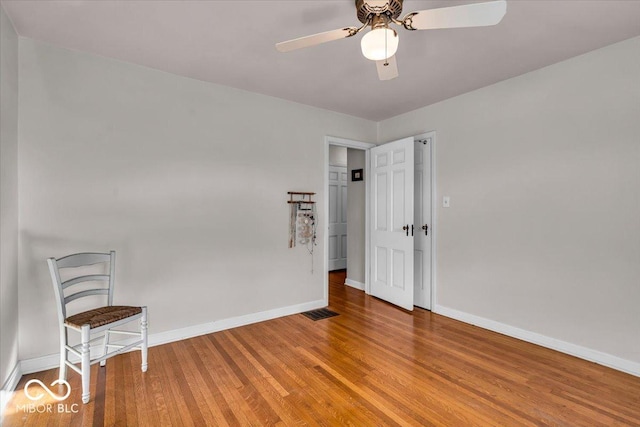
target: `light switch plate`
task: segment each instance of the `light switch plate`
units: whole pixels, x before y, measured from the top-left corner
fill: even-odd
[[[450,197],[448,196],[444,196],[443,199],[443,208],[449,208],[450,206]]]

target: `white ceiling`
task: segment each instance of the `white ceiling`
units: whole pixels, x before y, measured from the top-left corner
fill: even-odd
[[[400,78],[384,82],[378,80],[375,64],[362,57],[359,44],[361,35],[294,52],[278,53],[274,47],[275,42],[348,26],[358,26],[353,0],[258,1],[112,1],[108,0],[54,1],[3,0],[2,4],[20,35],[60,46],[110,57],[189,77],[277,97],[377,121],[452,97],[640,34],[640,1],[594,0],[509,0],[505,19],[495,27],[425,31],[400,30],[400,45],[397,55]],[[410,11],[468,3],[473,1],[406,1],[402,15]]]

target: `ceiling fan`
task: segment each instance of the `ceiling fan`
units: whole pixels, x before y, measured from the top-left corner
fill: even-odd
[[[371,30],[364,35],[361,41],[362,54],[368,59],[375,61],[380,80],[389,80],[398,76],[397,64],[394,56],[397,50],[399,39],[397,31],[389,26],[393,24],[403,27],[407,30],[421,30],[486,26],[496,25],[501,21],[506,12],[506,0],[501,0],[432,9],[408,13],[404,18],[398,19],[402,11],[403,0],[355,0],[357,16],[362,25],[358,27],[347,27],[282,42],[276,44],[276,49],[281,52],[288,52],[294,50],[354,36],[370,26]]]

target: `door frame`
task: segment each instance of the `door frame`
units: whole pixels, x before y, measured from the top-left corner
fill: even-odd
[[[324,174],[323,181],[324,195],[323,218],[328,218],[329,213],[328,198],[329,145],[333,145],[365,150],[365,168],[364,172],[366,189],[365,204],[365,293],[370,295],[370,232],[369,228],[370,214],[370,202],[371,182],[369,178],[370,166],[370,149],[376,146],[377,144],[330,136],[325,136],[324,157]],[[432,137],[431,152],[431,220],[432,224],[431,257],[431,311],[434,312],[437,305],[437,283],[436,279],[437,259],[437,236],[438,232],[437,219],[437,203],[438,199],[437,188],[436,159],[437,131],[428,131],[413,136],[415,141],[428,137]],[[323,234],[323,242],[324,246],[323,255],[323,298],[326,305],[328,305],[328,233],[325,227]]]
[[[329,206],[329,201],[328,190],[329,184],[328,180],[329,166],[329,146],[332,145],[363,150],[365,153],[365,168],[364,173],[366,189],[365,204],[365,293],[369,294],[369,234],[368,230],[370,213],[369,210],[369,198],[370,185],[369,174],[370,148],[376,147],[376,144],[336,137],[330,136],[325,136],[324,153],[324,169],[323,186],[324,190],[323,207],[323,217],[327,223],[325,226],[321,220],[320,222],[323,226],[323,242],[324,246],[323,255],[323,275],[324,285],[323,298],[327,306],[328,304],[328,230]]]

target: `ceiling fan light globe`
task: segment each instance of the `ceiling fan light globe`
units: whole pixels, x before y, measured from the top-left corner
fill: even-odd
[[[365,34],[361,40],[361,47],[363,55],[368,59],[375,61],[386,59],[392,57],[397,51],[399,40],[398,34],[394,30],[387,28],[375,28]]]

